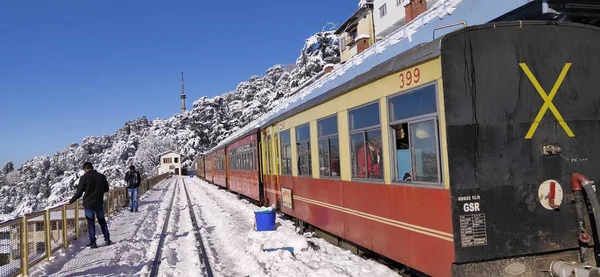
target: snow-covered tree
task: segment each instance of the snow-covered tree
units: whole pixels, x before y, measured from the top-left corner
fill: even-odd
[[[12,161],[9,161],[3,166],[2,171],[4,175],[5,175],[14,170],[14,165]]]

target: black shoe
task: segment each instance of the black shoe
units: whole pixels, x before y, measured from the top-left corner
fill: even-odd
[[[138,212],[138,211],[137,207],[134,211],[137,212]]]
[[[89,243],[87,246],[93,249],[96,248],[98,248],[97,244],[94,242],[93,243]]]
[[[130,209],[130,212],[133,212],[133,209]]]
[[[106,246],[111,245],[114,243],[110,240],[107,240],[105,243]]]

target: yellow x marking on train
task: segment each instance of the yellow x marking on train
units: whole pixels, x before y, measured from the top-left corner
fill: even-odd
[[[571,63],[566,63],[563,69],[549,94],[547,94],[531,71],[525,63],[519,63],[520,66],[544,101],[544,102],[525,137],[527,139],[531,139],[537,128],[542,118],[549,108],[570,138],[575,136],[555,106],[552,101],[555,96],[565,77],[571,66]]]

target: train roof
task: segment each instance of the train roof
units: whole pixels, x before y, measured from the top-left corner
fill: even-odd
[[[437,2],[434,6],[410,22],[362,52],[349,59],[345,64],[338,64],[335,69],[287,99],[282,103],[260,117],[230,135],[204,154],[209,154],[246,136],[257,131],[264,126],[268,126],[316,105],[333,98],[356,87],[375,80],[380,77],[398,70],[408,65],[420,62],[439,55],[440,41],[444,35],[439,35],[449,28],[456,25],[457,21],[476,25],[485,24],[491,20],[500,18],[528,4],[528,0],[511,0],[486,2],[485,8],[476,0],[451,0]],[[435,38],[436,33],[439,37]]]

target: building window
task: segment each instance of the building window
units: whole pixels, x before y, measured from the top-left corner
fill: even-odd
[[[342,52],[346,50],[346,40],[345,38],[348,36],[344,36],[344,39],[342,39],[340,41],[340,51]]]
[[[174,158],[174,163],[178,163],[179,162],[177,157]]]
[[[298,157],[297,163],[298,165],[298,175],[312,175],[311,164],[310,137],[310,127],[308,123],[307,124],[300,126],[296,128],[296,142]]]
[[[383,170],[382,147],[381,133],[379,111],[379,102],[375,102],[349,111],[349,122],[351,150],[352,177],[363,179],[383,179]]]
[[[281,170],[281,174],[287,175],[291,175],[292,173],[292,165],[291,142],[290,131],[289,129],[280,133],[280,140]]]
[[[383,4],[379,9],[380,14],[380,18],[384,17],[387,13],[387,7],[386,5],[388,4]]]
[[[172,163],[172,158],[163,158],[163,163],[165,164]]]
[[[392,156],[395,160],[396,167],[394,169],[395,173],[394,181],[404,182],[441,183],[437,111],[436,88],[433,84],[415,90],[392,97],[388,100],[390,124],[395,142],[395,152]]]
[[[44,254],[46,251],[46,246],[45,242],[37,242],[36,245],[36,253],[39,254]]]
[[[10,238],[10,232],[6,231],[7,232],[0,232],[0,240],[9,240]]]
[[[396,0],[396,6],[401,6],[403,4],[403,0]]]
[[[0,253],[0,266],[2,266],[10,263],[10,254],[8,253]],[[4,250],[3,248],[2,250]]]
[[[317,121],[318,135],[319,163],[320,176],[325,177],[340,177],[339,148],[337,116],[336,115]]]

